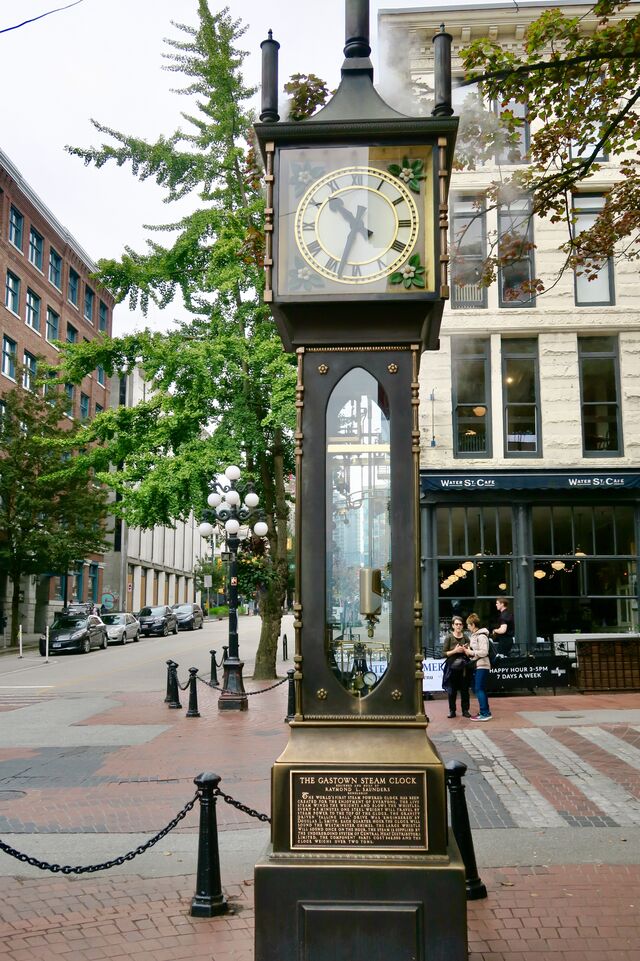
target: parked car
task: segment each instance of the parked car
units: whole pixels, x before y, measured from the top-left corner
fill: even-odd
[[[179,629],[190,630],[201,629],[203,626],[204,616],[201,607],[195,603],[184,603],[176,605],[172,605],[176,615]]]
[[[107,628],[99,616],[81,613],[77,614],[69,614],[65,612],[58,614],[49,630],[49,652],[56,652],[89,653],[92,647],[107,648]],[[46,636],[41,636],[39,643],[40,656],[46,656]]]
[[[109,643],[120,643],[125,644],[130,640],[136,643],[139,639],[140,631],[140,624],[131,613],[121,612],[110,612],[102,615],[102,619],[107,627],[107,638]]]
[[[137,616],[140,625],[140,631],[143,636],[148,636],[152,634],[166,636],[171,632],[174,634],[178,634],[178,624],[175,612],[167,605],[143,607]]]

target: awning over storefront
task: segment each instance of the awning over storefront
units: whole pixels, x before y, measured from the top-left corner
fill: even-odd
[[[483,492],[517,490],[555,490],[570,491],[574,490],[601,491],[640,489],[640,473],[634,471],[614,470],[575,471],[565,470],[555,471],[541,470],[515,472],[507,471],[458,471],[445,473],[426,471],[421,471],[421,488],[423,494],[438,492]]]

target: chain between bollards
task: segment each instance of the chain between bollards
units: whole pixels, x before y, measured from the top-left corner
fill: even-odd
[[[487,898],[487,893],[486,887],[479,877],[478,873],[465,793],[465,788],[462,779],[467,770],[467,766],[462,762],[454,760],[445,763],[445,776],[450,798],[451,826],[465,867],[467,901]]]

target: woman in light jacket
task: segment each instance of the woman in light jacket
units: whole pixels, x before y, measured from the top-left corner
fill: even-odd
[[[492,718],[486,690],[490,671],[489,650],[489,635],[487,629],[480,626],[480,619],[476,613],[471,613],[467,618],[466,624],[469,631],[469,643],[466,649],[466,653],[476,665],[474,680],[474,692],[478,701],[478,714],[472,717],[472,720],[481,721],[487,721]]]

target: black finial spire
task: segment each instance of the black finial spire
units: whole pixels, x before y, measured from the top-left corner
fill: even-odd
[[[452,36],[445,29],[445,25],[441,23],[439,32],[435,34],[432,41],[434,46],[434,107],[432,111],[432,116],[449,116],[453,115],[451,88],[452,84],[451,75],[451,52]]]
[[[281,45],[273,39],[272,29],[268,29],[268,38],[261,43],[262,57],[262,89],[260,121],[265,122],[276,122],[280,119],[278,112],[278,51]]]
[[[369,0],[346,0],[345,9],[345,41],[344,54],[346,59],[369,57],[371,50],[369,42]]]

